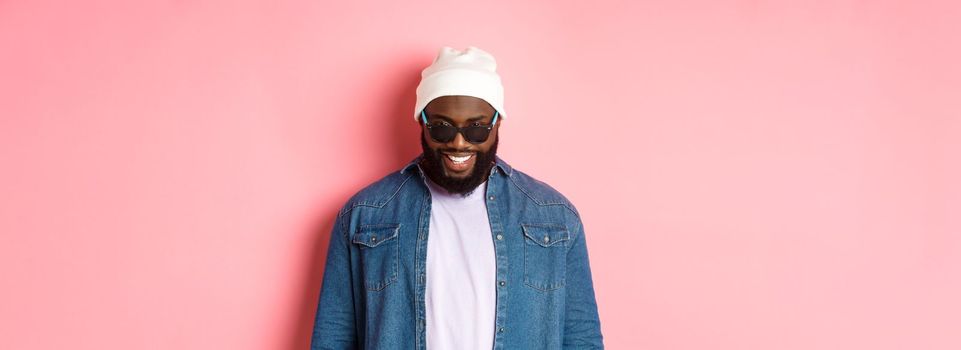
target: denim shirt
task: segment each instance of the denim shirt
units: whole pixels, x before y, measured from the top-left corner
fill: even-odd
[[[332,230],[310,349],[425,349],[425,313],[426,253],[431,211],[431,199],[424,175],[419,166],[422,154],[398,172],[392,173],[359,191],[339,211]],[[583,227],[577,210],[564,196],[549,186],[510,166],[497,156],[496,163],[489,174],[485,197],[495,254],[497,287],[495,318],[494,349],[602,349],[603,345]]]

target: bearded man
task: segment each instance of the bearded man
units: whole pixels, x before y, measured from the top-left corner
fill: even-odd
[[[420,139],[424,152],[407,165],[359,191],[339,211],[332,230],[311,343],[311,349],[600,349],[603,345],[583,225],[575,207],[552,187],[510,166],[496,155],[499,128],[507,116],[503,108],[504,94],[494,57],[474,46],[462,51],[444,46],[432,64],[423,70],[412,117],[421,127]]]

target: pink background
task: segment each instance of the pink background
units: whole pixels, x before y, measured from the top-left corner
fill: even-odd
[[[442,45],[481,47],[498,57],[507,95],[500,154],[510,163],[562,191],[579,207],[585,221],[605,343],[613,349],[961,349],[961,10],[957,1],[809,1],[805,5],[754,1],[544,1],[540,2],[362,1],[102,1],[64,2],[0,0],[0,349],[305,349],[309,340],[330,227],[336,211],[351,194],[419,154],[418,131],[410,116],[419,73]]]

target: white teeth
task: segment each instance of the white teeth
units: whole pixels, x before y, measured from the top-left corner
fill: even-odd
[[[473,156],[471,155],[463,156],[459,157],[451,155],[447,155],[447,157],[453,161],[455,163],[461,163],[465,162],[471,158]]]

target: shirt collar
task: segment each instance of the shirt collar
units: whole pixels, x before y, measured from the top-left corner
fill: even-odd
[[[501,171],[503,173],[509,177],[512,173],[512,167],[499,157],[495,155],[495,169],[499,168]],[[424,157],[423,152],[402,168],[400,172],[402,174],[406,172],[411,169],[420,169],[418,165],[423,158]]]

